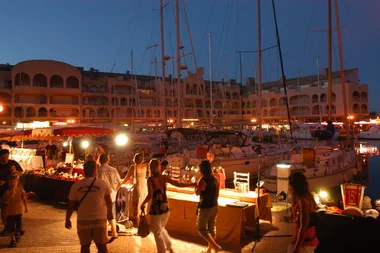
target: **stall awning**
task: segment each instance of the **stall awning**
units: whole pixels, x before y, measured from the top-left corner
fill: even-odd
[[[99,135],[112,135],[116,132],[115,131],[114,129],[105,128],[93,127],[64,127],[66,128],[61,128],[53,130],[53,135],[66,136],[80,136]]]
[[[45,140],[45,141],[49,140],[53,140],[58,141],[63,139],[63,137],[59,136],[53,136],[52,134],[52,130],[50,129],[34,129],[36,130],[15,131],[9,130],[0,132],[0,140],[9,141],[18,141],[39,140]]]

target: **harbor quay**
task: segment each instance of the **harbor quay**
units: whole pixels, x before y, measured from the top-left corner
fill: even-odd
[[[24,215],[23,223],[25,234],[21,239],[16,248],[9,249],[9,236],[0,237],[0,252],[25,253],[35,253],[48,252],[55,253],[80,252],[80,247],[78,237],[76,231],[76,214],[73,215],[73,228],[70,230],[64,228],[65,214],[65,206],[52,205],[37,201],[29,203],[29,212]],[[262,222],[260,225],[261,232],[264,236],[255,246],[254,252],[265,253],[263,252],[281,253],[285,253],[291,237],[287,236],[292,234],[295,226],[291,223],[273,221],[272,225],[268,222]],[[139,252],[156,252],[156,248],[154,238],[152,232],[148,237],[144,238],[134,235],[138,231],[135,227],[124,233],[120,233],[119,238],[110,244],[108,244],[108,250],[110,253]],[[185,233],[181,234],[173,233],[169,231],[174,247],[174,252],[189,253],[201,252],[206,249],[206,245],[200,236],[190,236]],[[220,252],[251,252],[254,243],[254,238],[250,230],[246,230],[246,235],[242,237],[240,245],[230,245],[222,244],[223,250]],[[91,247],[91,252],[97,252],[94,242]]]

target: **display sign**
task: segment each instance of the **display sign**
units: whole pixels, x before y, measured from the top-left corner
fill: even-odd
[[[32,132],[32,136],[48,136],[53,135],[53,129],[49,128],[45,128],[47,129],[33,129]]]
[[[289,164],[278,164],[276,165],[277,169],[277,194],[283,192],[287,194],[288,192],[289,184],[289,180],[288,180],[291,170],[291,165]]]
[[[46,128],[50,127],[50,122],[48,121],[40,122],[42,121],[35,121],[31,123],[18,123],[16,124],[16,128],[21,129],[29,129],[42,128]]]
[[[355,207],[360,209],[362,208],[362,204],[364,193],[365,187],[361,185],[357,184],[342,184],[341,186],[341,190],[343,202],[343,206],[345,210],[348,207]]]

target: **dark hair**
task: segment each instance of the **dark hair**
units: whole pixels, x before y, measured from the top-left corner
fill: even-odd
[[[18,180],[19,178],[20,177],[16,174],[11,174],[10,176],[9,174],[8,180],[14,180],[14,179]]]
[[[10,153],[8,149],[3,149],[1,150],[0,151],[0,157],[2,155],[9,154]]]
[[[137,164],[140,164],[143,160],[143,155],[140,153],[136,153],[133,159],[133,162]]]
[[[105,150],[103,151],[108,154],[108,146],[104,144],[100,143],[100,144],[97,145],[101,147]]]
[[[212,173],[211,164],[209,160],[204,160],[200,163],[199,168],[200,166],[200,171],[205,177],[206,175],[206,177],[211,175]]]
[[[102,164],[106,163],[108,160],[108,155],[103,153],[104,154],[101,154],[99,158],[99,162]]]
[[[312,196],[309,190],[309,185],[306,177],[303,173],[299,172],[293,172],[289,177],[289,184],[292,188],[294,192],[297,197],[301,197]]]
[[[163,166],[167,166],[168,165],[168,161],[164,160],[162,161],[161,162],[162,167]]]
[[[89,176],[93,175],[96,170],[96,162],[92,161],[86,161],[84,164],[83,169],[84,167],[84,172],[85,176]]]
[[[86,161],[94,161],[94,159],[92,155],[90,154],[88,155],[87,155],[86,159],[85,157]]]
[[[153,169],[158,169],[160,165],[159,160],[155,158],[154,158],[150,160],[149,164],[149,168],[150,170]],[[155,173],[152,175],[156,177],[160,175],[160,173]]]

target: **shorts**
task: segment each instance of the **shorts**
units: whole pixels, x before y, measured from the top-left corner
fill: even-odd
[[[106,219],[104,220],[77,220],[77,232],[79,239],[81,245],[87,245],[91,243],[93,241],[97,244],[105,244],[108,242],[107,233],[107,221]]]
[[[22,214],[18,214],[20,215],[9,215],[7,216],[6,225],[7,231],[11,233],[12,232],[20,232],[22,229]]]

